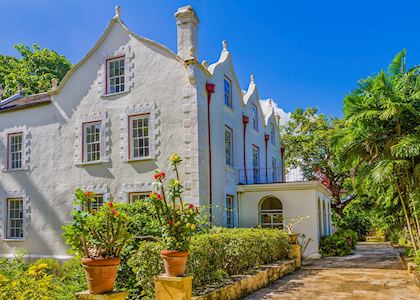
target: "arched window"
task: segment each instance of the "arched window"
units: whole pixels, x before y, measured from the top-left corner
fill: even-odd
[[[261,201],[259,209],[259,223],[262,227],[279,228],[283,228],[283,222],[282,203],[280,200],[274,197],[267,197]]]

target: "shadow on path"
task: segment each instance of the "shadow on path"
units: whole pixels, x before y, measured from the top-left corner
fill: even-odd
[[[403,270],[403,265],[399,255],[400,250],[394,248],[386,243],[359,243],[353,255],[342,257],[333,257],[317,260],[306,260],[302,269],[273,283],[269,286],[245,298],[246,300],[267,299],[303,299],[307,300],[318,299],[361,299],[383,300],[392,299],[411,300],[420,299],[420,290],[416,286],[406,270]]]

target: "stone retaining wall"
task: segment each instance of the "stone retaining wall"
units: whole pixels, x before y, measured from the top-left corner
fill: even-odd
[[[268,285],[272,282],[284,276],[293,272],[296,268],[295,260],[288,260],[275,264],[267,265],[260,267],[258,273],[251,275],[243,275],[241,279],[233,283],[215,290],[205,295],[192,297],[193,300],[206,300],[229,299],[233,300],[236,299],[241,299],[246,296]]]

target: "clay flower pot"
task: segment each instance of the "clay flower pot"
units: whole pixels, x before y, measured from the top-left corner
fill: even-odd
[[[297,244],[298,236],[298,234],[296,233],[289,233],[289,240],[290,244]]]
[[[100,294],[107,293],[113,291],[116,278],[117,270],[120,260],[119,258],[109,259],[100,259],[82,258],[82,264],[85,270],[86,277],[88,289],[92,294]]]
[[[161,257],[163,258],[166,275],[166,276],[171,277],[181,277],[184,275],[186,267],[187,260],[189,253],[188,251],[163,250],[161,252]]]

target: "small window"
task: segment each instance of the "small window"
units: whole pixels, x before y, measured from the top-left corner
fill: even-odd
[[[276,144],[276,134],[275,127],[271,122],[270,128],[270,132],[271,138],[270,136],[271,142],[271,144],[274,145]]]
[[[254,145],[252,145],[252,159],[253,177],[253,183],[260,183],[260,162],[259,150],[258,146]]]
[[[137,201],[142,201],[147,199],[150,192],[132,192],[134,193],[129,193],[129,203],[133,203]]]
[[[273,156],[272,158],[272,182],[277,182],[277,167],[276,160]]]
[[[233,133],[232,129],[227,126],[225,126],[225,163],[228,165],[233,166]]]
[[[12,198],[7,200],[7,230],[6,237],[9,239],[23,239],[23,198]]]
[[[107,60],[107,94],[111,94],[115,93],[124,92],[125,90],[125,70],[124,61],[125,61],[124,57],[120,57],[113,59]]]
[[[101,130],[101,121],[96,122],[83,123],[83,136],[84,134],[83,143],[83,162],[96,162],[101,160],[100,150],[101,150],[100,132]]]
[[[104,196],[102,194],[98,194],[91,197],[90,198],[90,199],[94,199],[94,201],[91,200],[89,203],[89,210],[96,211],[104,204]]]
[[[8,169],[10,170],[21,169],[22,167],[23,139],[23,134],[21,133],[16,133],[12,134],[8,134]]]
[[[234,197],[230,195],[226,195],[225,203],[226,215],[225,214],[226,218],[225,223],[227,228],[233,228],[234,226],[234,215],[235,217],[234,210],[235,209],[234,202]]]
[[[225,75],[224,80],[224,104],[231,108],[233,107],[232,100],[232,94],[231,83],[230,79],[228,79]]]
[[[252,108],[253,128],[258,131],[258,109],[256,105],[254,104],[252,104]]]
[[[148,158],[150,155],[149,132],[149,115],[129,116],[129,130],[130,134],[129,143],[129,151],[130,159],[135,160],[135,159]]]

